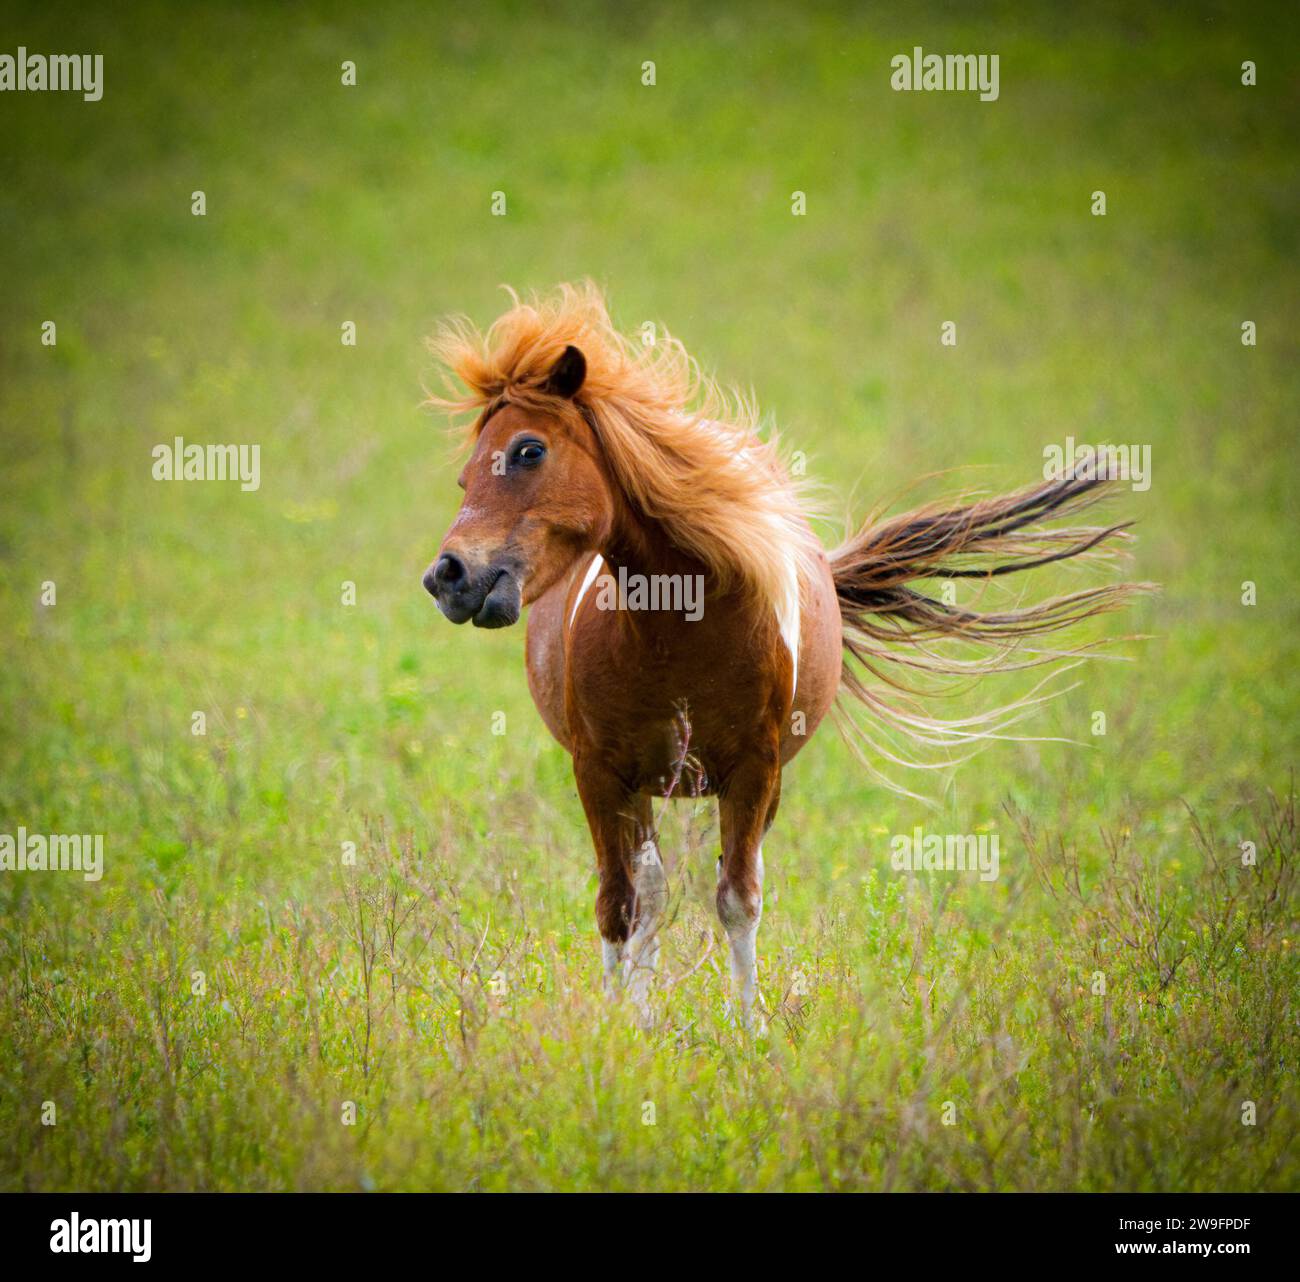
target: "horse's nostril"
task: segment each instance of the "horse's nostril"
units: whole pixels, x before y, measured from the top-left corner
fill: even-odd
[[[466,570],[462,561],[452,553],[443,553],[438,559],[433,569],[432,575],[435,586],[441,588],[455,588],[464,582],[467,576]]]

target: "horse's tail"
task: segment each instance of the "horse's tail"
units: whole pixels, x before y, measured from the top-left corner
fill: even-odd
[[[914,696],[924,694],[889,672],[889,665],[924,673],[964,677],[1053,663],[1095,648],[1096,642],[1065,648],[1033,649],[1025,642],[1121,607],[1135,594],[1153,590],[1152,583],[1122,583],[1088,587],[1031,604],[987,611],[948,604],[911,586],[916,580],[984,581],[1066,559],[1094,560],[1112,557],[1127,536],[1128,522],[1106,526],[1048,527],[1044,523],[1070,517],[1104,497],[1111,482],[1090,472],[1068,474],[1001,497],[929,506],[889,519],[871,520],[829,556],[842,619],[844,648],[861,669],[845,662],[842,692],[868,707],[877,718],[921,743],[948,747],[994,737],[1048,695],[1039,693],[1044,681],[1015,703],[976,716],[947,721],[922,714]],[[900,759],[856,725],[858,744],[903,765],[933,764]],[[864,671],[903,695],[891,698],[864,680]]]

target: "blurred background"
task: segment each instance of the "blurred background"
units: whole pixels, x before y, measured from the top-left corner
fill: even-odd
[[[460,496],[443,423],[419,406],[437,377],[421,341],[449,311],[487,323],[506,305],[501,282],[529,291],[590,275],[605,288],[620,326],[667,325],[719,379],[752,392],[841,512],[855,519],[925,475],[963,467],[905,500],[967,483],[1006,489],[1041,476],[1044,446],[1074,440],[1150,445],[1151,489],[1119,496],[1112,510],[1138,522],[1133,575],[1165,586],[1108,631],[1148,633],[1042,714],[1033,731],[1091,742],[996,745],[958,775],[936,817],[872,784],[828,728],[787,775],[763,948],[772,966],[833,956],[863,900],[884,923],[880,957],[904,956],[907,922],[861,889],[889,878],[887,834],[923,822],[1008,833],[1007,804],[1102,858],[1098,826],[1145,834],[1148,866],[1193,867],[1184,801],[1235,842],[1252,799],[1287,790],[1297,750],[1295,492],[1297,223],[1295,9],[1287,5],[1031,6],[765,4],[129,6],[4,5],[4,51],[103,53],[103,101],[66,94],[0,94],[0,829],[107,833],[104,882],[0,879],[0,939],[13,1014],[7,1057],[108,1111],[75,1142],[24,1130],[35,1082],[2,1084],[5,1186],[400,1185],[404,1179],[479,1188],[493,1168],[533,1186],[671,1185],[828,1186],[831,1168],[774,1132],[769,1167],[682,1150],[622,1167],[535,1151],[473,1128],[429,1170],[400,1145],[368,1158],[291,1139],[306,1086],[282,1086],[279,1139],[246,1140],[257,1074],[298,1055],[285,1029],[239,1037],[185,1005],[193,1074],[176,1077],[156,993],[185,1002],[188,969],[261,975],[256,1006],[338,999],[336,1040],[317,1043],[322,1079],[419,1098],[470,999],[395,1027],[387,1080],[344,1031],[353,971],[337,959],[333,988],[239,966],[245,950],[312,935],[284,906],[325,913],[341,841],[437,853],[470,918],[541,940],[538,1021],[595,977],[590,849],[565,758],[531,708],[522,665],[523,628],[488,634],[448,627],[419,584]],[[173,440],[259,443],[262,487],[152,481],[151,449]],[[1000,97],[891,90],[890,58],[914,48],[1000,56]],[[959,893],[974,942],[998,913],[1003,888]],[[1226,1187],[1279,1170],[1237,1151],[1205,1175]],[[1013,1186],[1068,1178],[1036,1167],[1028,1140]],[[441,1117],[471,1117],[470,1097],[448,1079]],[[1108,1154],[1112,1182],[1140,1184],[1145,1166]],[[679,1000],[721,1001],[707,966]],[[539,1133],[565,1108],[544,1092],[535,1100]],[[961,1182],[940,1162],[898,1182]],[[707,933],[708,856],[691,907]],[[1066,567],[1037,588],[1077,587],[1080,571]],[[846,1026],[824,1007],[826,1048]],[[1104,741],[1087,729],[1096,709],[1109,714]],[[156,1101],[189,1097],[188,1122]],[[1013,880],[1031,868],[1003,847]]]

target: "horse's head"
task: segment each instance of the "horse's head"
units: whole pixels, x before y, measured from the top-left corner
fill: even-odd
[[[531,603],[558,581],[582,552],[597,546],[610,527],[613,513],[612,491],[593,431],[571,402],[586,376],[586,361],[577,347],[567,346],[552,369],[536,404],[507,402],[489,414],[458,482],[465,492],[461,507],[423,581],[444,615],[457,625],[470,619],[478,627],[503,627],[516,623],[522,605]]]

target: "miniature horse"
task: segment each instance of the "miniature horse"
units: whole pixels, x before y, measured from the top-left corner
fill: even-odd
[[[430,402],[454,412],[473,411],[470,458],[460,475],[463,503],[423,581],[448,620],[493,628],[513,625],[528,604],[527,671],[531,694],[551,734],[569,751],[600,874],[596,910],[607,986],[622,978],[644,1023],[667,891],[651,800],[673,795],[687,767],[688,792],[718,798],[721,844],[715,905],[729,941],[733,985],[747,1026],[757,990],[756,937],[762,908],[763,840],[777,813],[783,771],[843,693],[923,742],[960,742],[987,735],[976,718],[948,725],[891,703],[841,660],[845,652],[870,671],[908,645],[912,668],[962,674],[1049,660],[1004,661],[1017,641],[1117,606],[1139,584],[1094,588],[1005,613],[958,611],[907,586],[912,579],[994,576],[1090,551],[1123,528],[1046,530],[1038,523],[1096,499],[1104,477],[1069,475],[1003,498],[917,512],[868,527],[828,556],[805,517],[807,506],[772,442],[758,438],[752,414],[734,414],[670,336],[645,346],[617,334],[595,287],[565,287],[550,301],[515,305],[483,336],[463,321],[447,324],[430,345],[468,391]],[[944,639],[996,644],[998,652],[979,660],[943,660],[929,643]],[[688,616],[678,586],[701,584],[703,606]],[[665,587],[657,609],[644,606],[646,583]]]

